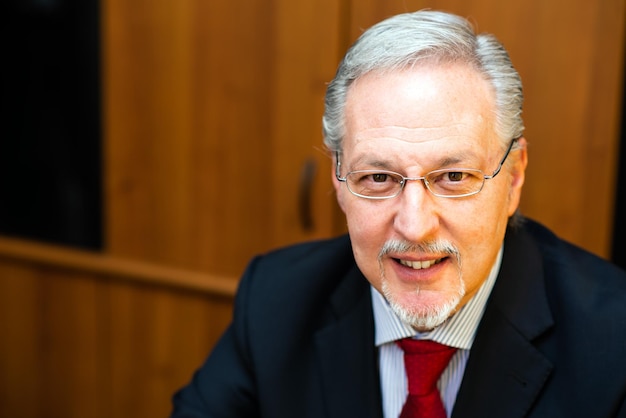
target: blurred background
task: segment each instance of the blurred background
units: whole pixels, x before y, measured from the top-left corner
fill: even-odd
[[[626,146],[623,103],[626,10],[624,0],[245,0],[5,0],[2,6],[2,41],[0,167],[0,417],[167,417],[173,392],[189,380],[230,320],[232,300],[239,276],[253,255],[298,241],[329,237],[345,232],[345,223],[332,194],[330,159],[322,147],[321,120],[325,88],[345,50],[365,28],[392,14],[424,8],[443,9],[469,18],[480,32],[494,32],[507,48],[525,84],[525,118],[530,160],[521,212],[548,225],[561,236],[626,268]]]

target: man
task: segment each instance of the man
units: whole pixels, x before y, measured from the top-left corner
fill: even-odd
[[[280,250],[254,260],[244,274],[236,300],[233,322],[190,384],[175,395],[173,417],[551,417],[626,417],[626,274],[598,258],[558,239],[543,227],[516,214],[528,158],[523,135],[521,82],[503,47],[491,35],[475,35],[466,20],[431,10],[392,17],[367,30],[348,52],[327,91],[324,124],[325,142],[335,160],[333,179],[338,201],[348,221],[349,236]],[[433,380],[425,389],[415,389],[426,380]]]

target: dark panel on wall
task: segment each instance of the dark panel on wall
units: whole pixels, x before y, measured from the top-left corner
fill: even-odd
[[[15,236],[95,249],[100,248],[102,239],[101,202],[102,189],[101,185],[99,47],[98,0],[5,0],[0,8],[3,18],[1,32],[2,54],[0,133],[0,234]]]
[[[619,147],[620,151],[617,180],[616,203],[614,214],[614,223],[612,253],[612,261],[626,270],[626,174],[626,75],[625,73],[623,87],[622,114],[621,138]]]
[[[612,261],[626,270],[626,177],[626,81],[626,65],[624,66],[622,104],[621,133],[619,148],[620,152],[617,170],[617,186],[615,203],[613,236],[612,249]],[[626,43],[625,41],[623,58],[626,62]]]

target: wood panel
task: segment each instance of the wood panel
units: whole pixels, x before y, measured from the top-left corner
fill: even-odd
[[[331,189],[329,160],[321,145],[321,119],[325,82],[331,78],[337,64],[338,48],[339,7],[335,1],[250,0],[244,5],[227,0],[210,1],[192,0],[151,2],[143,1],[106,0],[103,4],[104,95],[106,200],[106,249],[109,253],[223,274],[238,274],[252,255],[290,242],[332,235],[335,204]],[[310,160],[317,169],[312,184],[313,229],[302,227],[299,202],[303,169]]]
[[[625,15],[624,0],[607,0],[592,2],[581,0],[474,0],[360,0],[352,2],[350,39],[354,39],[366,28],[385,17],[396,13],[428,8],[450,11],[467,17],[474,22],[479,32],[495,33],[508,49],[514,64],[522,76],[525,90],[524,116],[529,147],[529,167],[521,205],[523,213],[544,222],[562,236],[604,257],[609,257],[612,235],[615,183],[623,75]]]
[[[142,417],[167,416],[171,408],[170,400],[174,392],[188,381],[230,321],[236,279],[221,278],[110,257],[55,248],[0,238],[0,389],[0,416],[28,418],[65,417]]]
[[[329,161],[322,148],[320,130],[324,89],[345,49],[365,28],[390,14],[427,7],[452,11],[471,18],[480,31],[495,32],[510,51],[524,81],[526,98],[525,114],[531,161],[522,206],[524,212],[556,230],[559,234],[603,256],[608,256],[611,230],[622,68],[624,0],[595,2],[556,0],[509,1],[489,0],[387,0],[295,2],[286,0],[246,2],[246,8],[229,1],[132,2],[106,0],[103,5],[106,191],[106,249],[110,253],[218,273],[238,274],[252,254],[296,241],[333,235],[345,231],[342,216],[337,210],[328,177]],[[301,223],[298,199],[303,168],[310,159],[317,168],[313,188],[312,208],[314,228],[307,231]]]

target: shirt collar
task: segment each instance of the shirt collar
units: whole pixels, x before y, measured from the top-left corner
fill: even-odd
[[[462,349],[470,349],[474,339],[475,333],[485,308],[488,299],[494,285],[500,269],[503,251],[503,247],[501,247],[494,264],[487,278],[476,293],[460,310],[441,325],[431,331],[420,333],[416,332],[410,325],[402,321],[392,310],[385,298],[372,286],[371,293],[375,327],[375,345],[380,346],[404,338],[414,337],[420,339],[429,339],[450,346]]]

